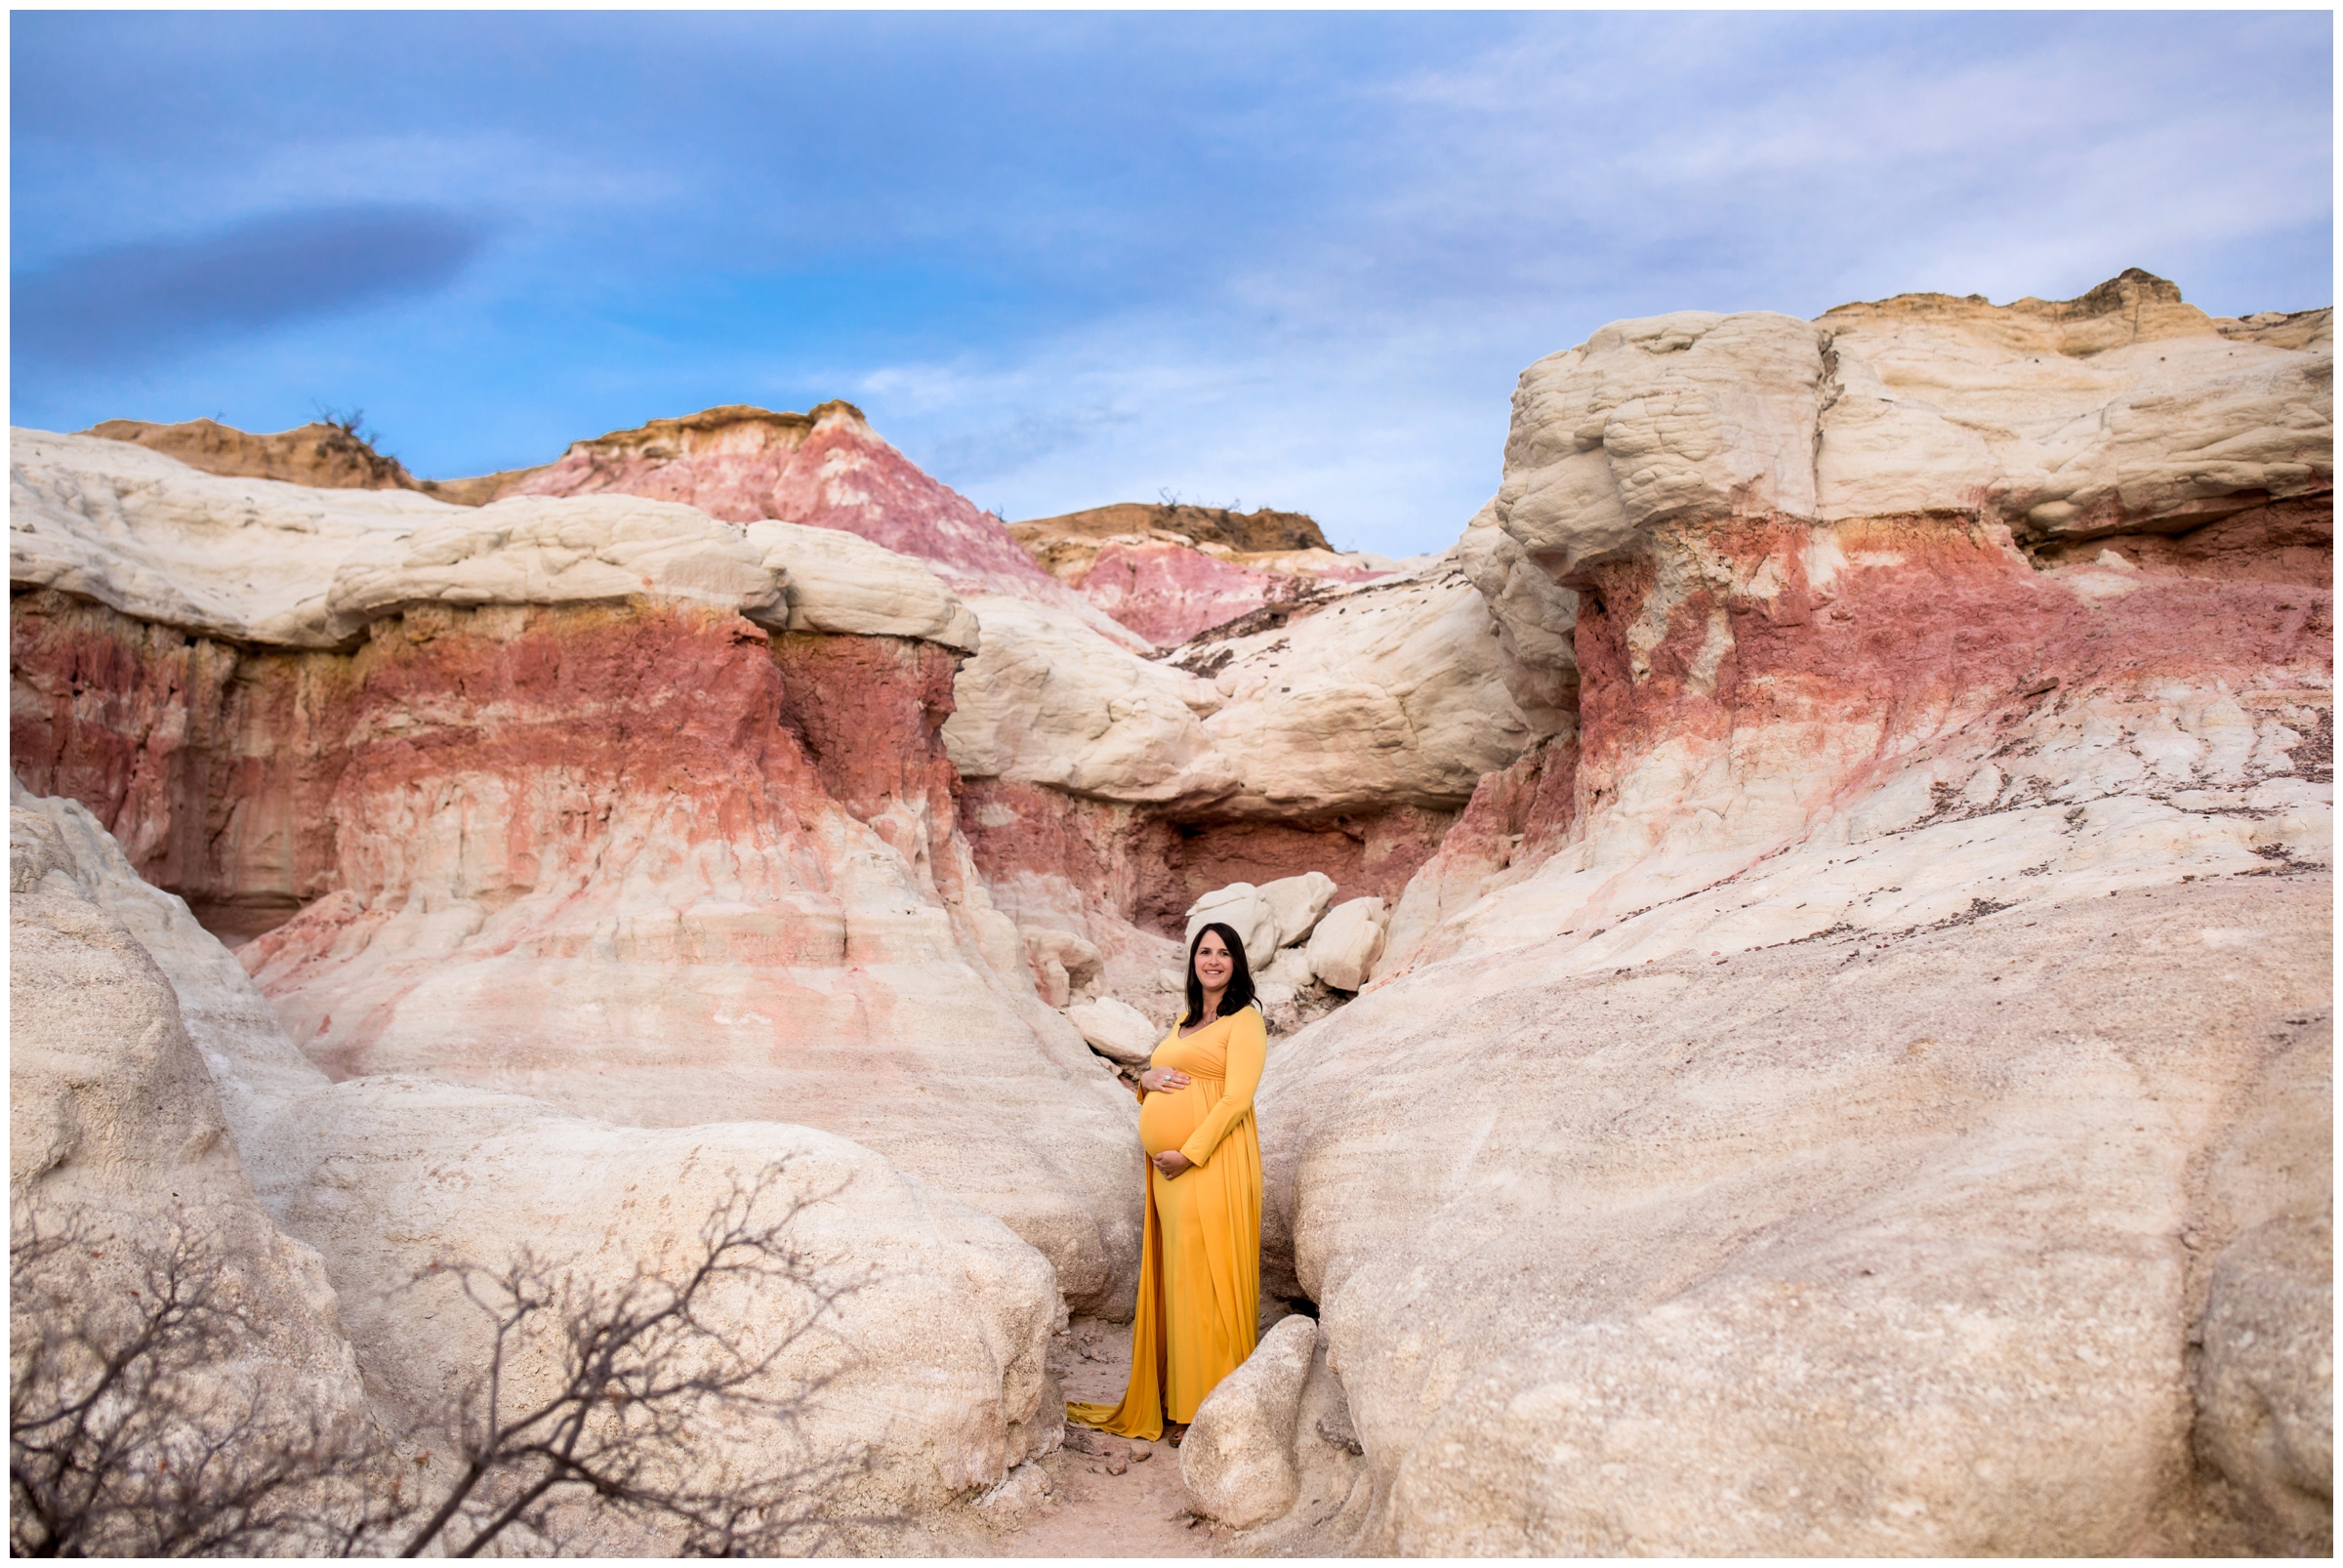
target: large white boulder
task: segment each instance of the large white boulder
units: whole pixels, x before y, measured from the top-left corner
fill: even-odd
[[[1066,1010],[1066,1015],[1092,1050],[1123,1066],[1144,1066],[1166,1033],[1136,1009],[1111,995],[1074,1004]]]
[[[1263,1336],[1249,1358],[1215,1386],[1199,1407],[1179,1452],[1181,1477],[1190,1508],[1197,1514],[1243,1530],[1283,1516],[1297,1499],[1300,1477],[1295,1454],[1297,1418],[1318,1337],[1318,1324],[1307,1316],[1286,1316]]]
[[[1259,885],[1258,894],[1269,903],[1277,919],[1277,946],[1288,947],[1303,941],[1331,903],[1337,887],[1333,877],[1314,871]]]
[[[1234,929],[1241,939],[1249,967],[1256,976],[1265,971],[1277,954],[1279,928],[1277,910],[1254,884],[1235,883],[1210,892],[1200,898],[1187,910],[1183,956],[1192,949],[1198,933],[1208,923],[1224,923]]]
[[[1307,961],[1313,975],[1335,990],[1356,992],[1366,981],[1382,948],[1389,914],[1382,898],[1369,896],[1350,900],[1335,907],[1319,923],[1308,943]]]
[[[1180,670],[1139,656],[1106,639],[1072,611],[1008,596],[981,595],[969,600],[982,626],[982,650],[961,672],[955,683],[955,710],[942,730],[950,757],[964,778],[1009,778],[1110,801],[1156,802],[1225,795],[1233,784],[1201,725],[1198,711],[1215,702],[1211,686]]]
[[[1846,935],[1712,960],[1706,941],[1672,959],[1579,969],[1558,940],[1450,962],[1367,995],[1280,1046],[1259,1097],[1267,1182],[1263,1288],[1317,1300],[1379,1499],[1363,1536],[1293,1548],[1396,1554],[2083,1552],[2320,1545],[2330,1427],[2325,1156],[2287,1193],[2277,1176],[2297,1151],[2325,1147],[2328,888],[2259,880],[2145,890],[1989,915],[1895,940]],[[2195,1470],[2199,1433],[2278,1521],[2244,1534]],[[2198,1172],[2259,1159],[2267,1197],[2217,1202]],[[2255,1091],[2282,1052],[2301,1052],[2296,1094]]]

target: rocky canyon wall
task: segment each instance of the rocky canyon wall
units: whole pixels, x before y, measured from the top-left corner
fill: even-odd
[[[1345,1507],[1266,1529],[1281,1548],[1448,1553],[2324,1551],[2331,1541],[2331,345],[2323,317],[2211,322],[2159,280],[2130,273],[2079,301],[2000,308],[1926,295],[1796,319],[1690,313],[1617,324],[1524,373],[1493,521],[1509,555],[1573,593],[1577,731],[1492,774],[1399,905],[1374,990],[1274,1053],[1260,1101],[1270,1189],[1265,1280],[1315,1303],[1366,1459]],[[1533,666],[1553,617],[1488,596]]]
[[[135,448],[74,437],[18,438],[15,757],[27,788],[84,798],[152,879],[247,930],[300,909],[241,951],[304,1051],[341,1079],[402,1070],[518,1093],[625,1124],[678,1127],[745,1117],[827,1125],[1003,1217],[1049,1257],[1070,1299],[1111,1311],[1133,1289],[1137,1218],[1121,1092],[1071,1027],[1038,1000],[1016,927],[993,907],[954,827],[953,774],[938,736],[975,622],[920,565],[844,534],[768,522],[740,530],[671,503],[516,498],[477,510],[203,476]],[[200,547],[210,575],[173,574],[156,565]],[[989,1085],[985,1101],[944,1092],[964,1072]]]

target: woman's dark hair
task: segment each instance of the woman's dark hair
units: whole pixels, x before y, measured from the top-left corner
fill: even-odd
[[[1195,965],[1196,948],[1207,932],[1219,934],[1232,959],[1232,973],[1216,1016],[1227,1017],[1243,1008],[1255,1002],[1255,992],[1243,941],[1234,928],[1225,923],[1213,922],[1203,926],[1191,940],[1186,972],[1186,1011],[1183,1021],[1192,1025],[1208,1021],[1203,1018],[1204,989],[1198,977]]]

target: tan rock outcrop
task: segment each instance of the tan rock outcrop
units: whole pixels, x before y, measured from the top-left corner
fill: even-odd
[[[135,444],[165,455],[201,472],[234,477],[263,478],[320,488],[424,489],[396,459],[385,456],[354,429],[355,419],[346,425],[318,421],[278,433],[252,433],[206,419],[168,425],[137,420],[108,420],[91,428],[84,435]]]

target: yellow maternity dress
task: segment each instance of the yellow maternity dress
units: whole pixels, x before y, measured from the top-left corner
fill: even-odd
[[[1262,1173],[1253,1100],[1265,1063],[1266,1026],[1258,1010],[1249,1006],[1183,1038],[1175,1027],[1152,1053],[1151,1064],[1189,1074],[1187,1088],[1167,1093],[1141,1093],[1140,1137],[1148,1156],[1176,1147],[1193,1168],[1168,1179],[1151,1164],[1130,1382],[1120,1405],[1068,1403],[1070,1420],[1123,1436],[1151,1441],[1161,1437],[1165,1421],[1189,1423],[1206,1394],[1249,1356],[1256,1340]]]

